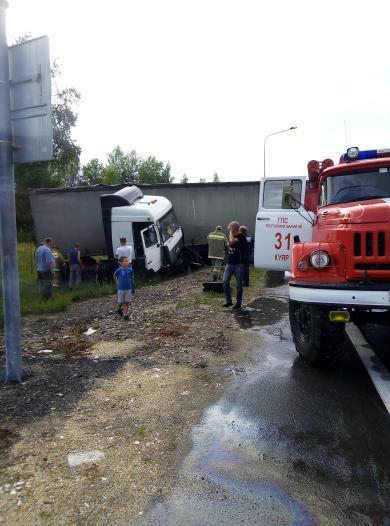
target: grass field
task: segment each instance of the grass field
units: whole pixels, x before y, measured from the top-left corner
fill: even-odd
[[[101,297],[115,292],[115,287],[114,283],[100,286],[92,282],[85,282],[76,290],[69,290],[66,286],[58,287],[53,287],[53,298],[48,301],[41,300],[38,292],[36,268],[34,257],[35,244],[21,241],[18,245],[20,293],[20,298],[22,315],[33,314],[47,314],[66,310],[72,302],[84,300],[92,298]],[[190,304],[195,305],[202,303],[207,303],[215,306],[219,305],[223,298],[221,294],[200,292],[197,296],[191,299]],[[144,281],[139,279],[136,274],[135,279],[136,288],[140,288],[144,286],[148,286],[159,283],[161,279],[157,274],[155,278]],[[255,270],[252,266],[250,272],[250,277],[251,283],[258,283],[263,274],[263,270]],[[3,304],[0,300],[0,328],[3,323]],[[178,304],[178,309],[184,305]]]
[[[98,286],[93,283],[83,283],[79,289],[71,291],[65,287],[53,287],[53,299],[48,301],[42,301],[38,292],[36,268],[34,260],[34,254],[35,246],[31,243],[23,242],[18,244],[20,295],[21,311],[23,315],[32,313],[39,314],[51,313],[65,310],[72,302],[95,297],[103,296],[115,291],[114,284],[106,284],[102,286]],[[2,324],[3,314],[3,306],[1,301],[0,310],[0,321]]]
[[[115,292],[115,287],[114,283],[100,286],[90,282],[83,283],[77,290],[70,291],[66,286],[60,287],[53,287],[53,299],[46,301],[41,300],[38,292],[36,268],[34,260],[34,254],[35,246],[31,243],[23,242],[18,244],[20,295],[21,311],[23,315],[30,314],[47,314],[66,310],[69,305],[73,302],[97,297],[101,297]],[[136,278],[136,287],[139,288],[148,284],[152,284],[159,282],[159,278],[146,283]],[[3,320],[3,304],[0,300],[0,326],[2,326]]]

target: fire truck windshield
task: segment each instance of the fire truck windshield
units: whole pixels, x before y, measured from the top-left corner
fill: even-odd
[[[320,206],[350,202],[382,198],[390,198],[390,168],[380,168],[379,170],[367,172],[344,173],[327,177],[322,184],[320,196]]]

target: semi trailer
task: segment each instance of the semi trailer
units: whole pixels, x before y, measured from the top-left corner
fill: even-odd
[[[390,150],[374,150],[360,151],[354,146],[341,156],[339,164],[335,165],[330,158],[320,162],[313,160],[308,163],[308,176],[276,179],[265,178],[261,181],[259,208],[256,219],[255,266],[265,269],[292,272],[289,284],[289,315],[292,334],[297,351],[309,362],[314,365],[332,361],[342,352],[345,322],[390,324]]]
[[[37,241],[51,236],[60,251],[66,254],[76,241],[80,243],[82,257],[107,255],[111,260],[122,236],[133,246],[137,265],[156,272],[162,268],[180,263],[184,254],[186,258],[207,256],[207,236],[218,224],[225,228],[231,220],[237,220],[246,225],[250,232],[254,231],[254,219],[258,204],[258,181],[237,183],[202,183],[143,185],[139,187],[125,185],[80,187],[53,189],[30,189],[29,196]]]

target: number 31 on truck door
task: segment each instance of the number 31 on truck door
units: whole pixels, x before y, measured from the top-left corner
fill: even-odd
[[[262,269],[284,271],[290,270],[291,258],[291,251],[295,236],[299,236],[301,242],[311,240],[312,225],[299,214],[309,218],[308,214],[300,203],[304,203],[306,177],[297,177],[295,178],[265,178],[261,180],[259,207],[256,219],[255,254],[255,266]],[[282,208],[283,188],[286,186],[291,186],[293,190],[293,208]]]

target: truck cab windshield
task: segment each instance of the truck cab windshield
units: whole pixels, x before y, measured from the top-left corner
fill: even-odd
[[[320,195],[320,206],[382,198],[390,198],[390,168],[381,168],[374,171],[353,173],[345,173],[337,175],[329,176],[323,182]]]
[[[160,219],[160,229],[163,240],[166,241],[175,233],[180,226],[177,219],[175,212],[172,208],[171,210]]]

